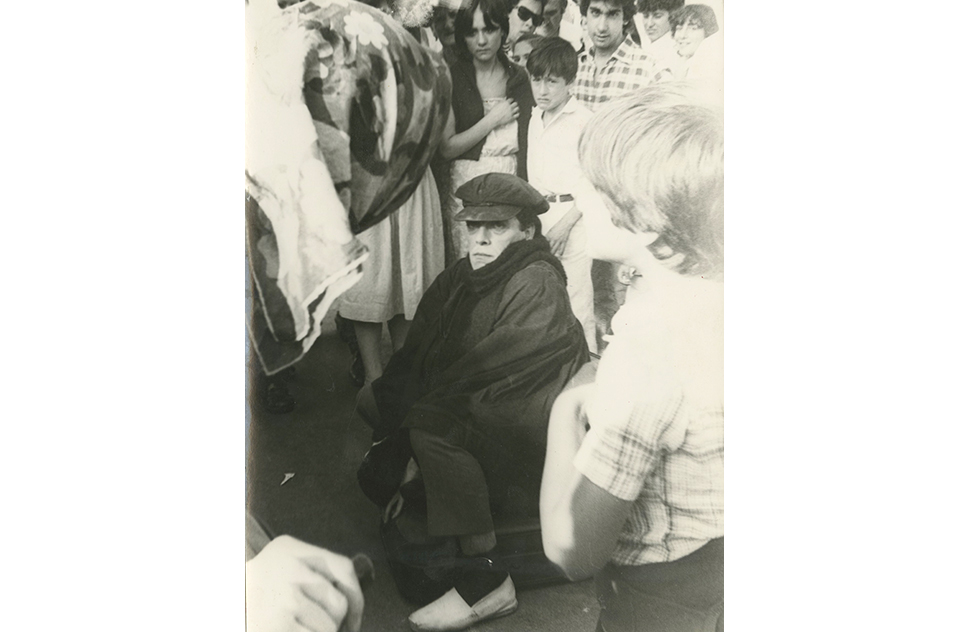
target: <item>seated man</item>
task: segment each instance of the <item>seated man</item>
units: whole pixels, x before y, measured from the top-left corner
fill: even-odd
[[[361,393],[360,413],[375,429],[375,440],[397,435],[409,440],[425,486],[429,535],[457,537],[462,555],[453,588],[442,597],[412,614],[409,620],[414,630],[458,630],[484,619],[511,613],[518,605],[510,575],[486,559],[496,544],[492,507],[502,503],[528,503],[538,515],[538,494],[550,407],[563,387],[589,358],[582,328],[571,312],[563,268],[542,236],[538,216],[550,207],[541,194],[523,180],[508,174],[490,173],[474,178],[456,190],[465,207],[455,218],[466,223],[468,254],[438,276],[422,299],[403,348],[392,356],[383,375]]]

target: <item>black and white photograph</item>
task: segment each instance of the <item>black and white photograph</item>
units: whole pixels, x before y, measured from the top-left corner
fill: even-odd
[[[961,28],[970,18],[970,4],[897,7],[868,0],[830,5],[676,0],[275,0],[182,4],[53,1],[5,6],[0,24],[4,92],[0,152],[4,159],[4,264],[3,537],[1,630],[331,632],[597,632],[959,630],[966,628],[966,444],[970,305],[964,280],[970,133]]]
[[[724,629],[724,397],[723,392],[724,176],[722,6],[671,0],[396,0],[392,2],[247,0],[246,224],[248,357],[246,618],[249,630],[479,630],[718,631]]]

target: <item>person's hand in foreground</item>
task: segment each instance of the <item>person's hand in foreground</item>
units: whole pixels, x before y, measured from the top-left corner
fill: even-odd
[[[248,632],[281,632],[290,631],[335,632],[339,631],[359,632],[363,613],[364,599],[351,559],[285,535],[274,539],[258,554],[246,564],[246,612]]]
[[[574,226],[582,216],[580,211],[574,206],[565,216],[551,228],[547,231],[546,237],[553,255],[561,257],[565,251],[566,244],[569,236]]]
[[[397,518],[403,510],[405,502],[400,490],[401,487],[418,477],[420,470],[414,458],[411,458],[408,463],[397,492],[394,495],[386,507],[382,515],[384,524]]]

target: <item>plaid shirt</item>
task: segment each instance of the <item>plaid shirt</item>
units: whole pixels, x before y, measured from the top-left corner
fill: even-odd
[[[591,51],[587,50],[579,54],[579,66],[573,92],[574,96],[587,108],[595,112],[605,103],[616,97],[644,87],[660,79],[662,73],[655,60],[644,52],[628,35],[608,60],[602,70],[598,70]]]
[[[697,550],[709,541],[723,535],[723,379],[717,371],[712,381],[698,386],[697,366],[687,367],[688,377],[677,376],[678,364],[670,359],[651,362],[649,358],[680,357],[642,334],[623,339],[618,331],[598,366],[595,390],[586,408],[590,428],[574,460],[574,466],[593,483],[614,496],[634,503],[611,559],[617,565],[636,565],[677,560]],[[642,331],[642,321],[635,326]]]

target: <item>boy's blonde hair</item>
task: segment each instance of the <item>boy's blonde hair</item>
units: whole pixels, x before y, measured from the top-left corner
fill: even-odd
[[[710,278],[723,278],[723,126],[721,113],[701,103],[691,87],[683,84],[666,83],[654,85],[613,100],[589,121],[579,141],[580,164],[591,183],[607,198],[614,225],[635,233],[655,232],[660,236],[649,246],[653,255],[680,274]]]

